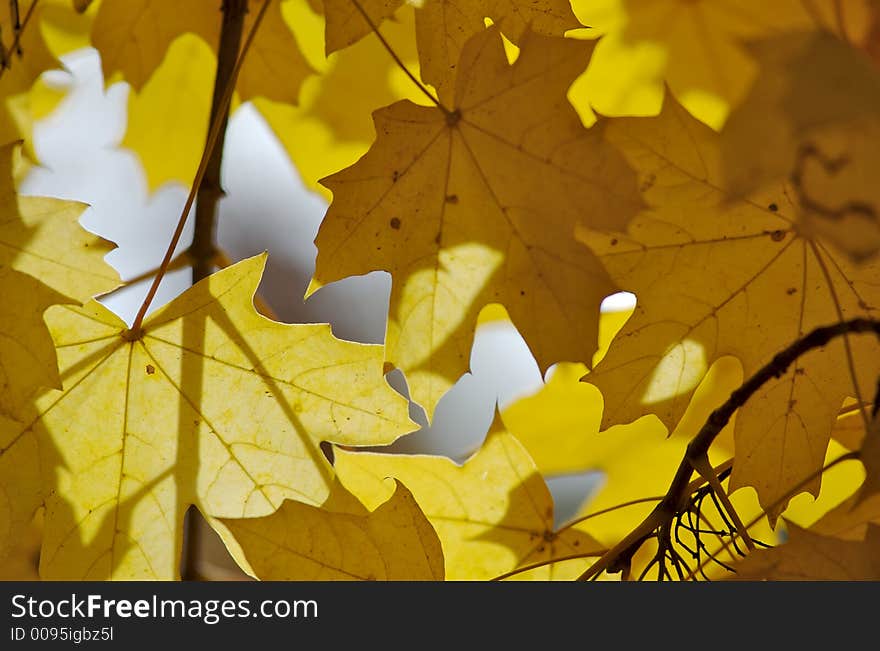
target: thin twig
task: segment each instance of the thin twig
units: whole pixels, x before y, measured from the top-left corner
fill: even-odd
[[[362,6],[358,0],[351,0],[358,11],[360,13],[380,42],[398,66],[409,78],[429,100],[448,115],[452,115],[453,111],[443,105],[437,97],[427,89],[423,83],[417,79],[413,73],[408,68],[381,33],[376,25]]]
[[[653,511],[622,540],[598,560],[580,576],[578,580],[591,580],[604,571],[618,571],[619,565],[627,563],[648,538],[669,525],[676,516],[687,506],[688,490],[695,465],[708,456],[708,451],[717,436],[729,422],[734,413],[771,379],[781,377],[796,359],[812,350],[823,347],[834,338],[851,333],[873,333],[880,338],[880,321],[863,318],[857,318],[816,329],[791,344],[734,391],[723,405],[715,410],[689,444],[664,499],[659,502]]]

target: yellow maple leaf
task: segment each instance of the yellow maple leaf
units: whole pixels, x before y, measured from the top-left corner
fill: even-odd
[[[731,109],[741,101],[757,74],[758,65],[749,53],[744,41],[796,29],[826,29],[844,32],[853,39],[859,37],[869,11],[867,0],[848,1],[842,29],[839,23],[834,0],[820,0],[808,3],[797,0],[584,0],[573,0],[573,9],[581,22],[594,28],[602,37],[588,69],[572,90],[578,103],[588,102],[603,115],[653,115],[660,111],[665,83],[677,100],[696,117],[717,130],[723,125]]]
[[[343,342],[331,336],[329,325],[286,325],[261,317],[251,304],[265,263],[265,255],[240,262],[194,286],[144,322],[140,336],[129,334],[125,324],[98,303],[50,308],[46,317],[57,348],[64,390],[48,391],[37,400],[32,414],[16,430],[4,432],[4,456],[39,439],[45,480],[46,521],[40,572],[45,579],[170,578],[177,577],[183,513],[193,503],[209,518],[262,516],[272,512],[287,498],[320,504],[329,494],[333,471],[318,446],[323,439],[353,445],[388,443],[411,429],[406,402],[382,378],[381,347]]]
[[[462,53],[455,107],[425,107],[402,101],[375,113],[378,141],[355,165],[322,181],[335,196],[317,236],[318,254],[315,276],[307,294],[332,281],[382,268],[393,275],[386,346],[388,361],[406,373],[412,397],[431,415],[439,398],[466,368],[474,324],[481,308],[492,301],[504,304],[543,367],[561,359],[588,359],[595,349],[599,302],[614,290],[597,261],[571,235],[576,224],[583,221],[597,227],[618,228],[641,207],[633,174],[616,151],[605,143],[602,128],[584,129],[564,97],[568,83],[589,55],[590,45],[580,41],[526,35],[516,64],[509,66],[497,28],[476,35]]]
[[[118,284],[118,276],[103,260],[111,245],[81,228],[77,221],[84,208],[82,204],[50,198],[17,196],[14,186],[13,171],[18,145],[0,145],[0,292],[4,298],[0,316],[0,463],[0,557],[4,556],[26,528],[39,502],[39,460],[35,440],[17,443],[14,435],[28,400],[40,387],[60,387],[54,343],[43,319],[43,312],[52,304],[74,302],[111,289]]]
[[[741,196],[780,179],[788,181],[788,187],[802,208],[798,228],[814,232],[848,253],[856,261],[866,260],[880,249],[880,192],[872,177],[880,162],[875,144],[880,134],[880,72],[862,53],[826,33],[793,33],[752,44],[749,49],[762,68],[753,88],[741,106],[732,113],[722,134],[725,186],[733,195]]]
[[[175,0],[103,0],[94,21],[92,41],[101,54],[103,71],[106,81],[118,70],[135,90],[140,90],[163,60],[170,45],[179,36],[185,33],[195,33],[213,48],[218,47],[222,16],[219,4],[213,0],[192,0],[182,3]],[[296,103],[301,84],[312,71],[299,49],[293,34],[283,18],[279,2],[272,2],[239,75],[236,90],[243,101],[259,96],[278,101]],[[243,34],[249,34],[261,3],[269,0],[254,0],[244,19]]]
[[[563,36],[567,30],[581,27],[571,10],[569,0],[493,0],[477,3],[466,0],[426,0],[416,4],[416,28],[422,80],[436,87],[441,100],[452,100],[455,89],[455,74],[461,53],[468,39],[485,29],[485,18],[491,19],[506,37],[518,44],[528,30],[547,36]],[[403,0],[324,0],[324,10],[326,17],[326,46],[329,53],[348,46],[370,33],[373,29],[364,17],[364,12],[376,28],[382,20],[390,17],[403,4]]]
[[[297,25],[303,49],[320,75],[309,78],[304,84],[299,107],[258,99],[255,104],[281,141],[307,187],[319,192],[329,200],[332,196],[319,180],[352,164],[367,151],[376,136],[371,116],[374,111],[400,99],[409,99],[416,102],[424,101],[425,97],[393,60],[375,34],[370,34],[353,45],[324,57],[323,20],[297,4],[285,6],[285,15],[289,23]],[[413,8],[408,5],[401,8],[383,28],[383,36],[408,69],[417,71]]]
[[[385,478],[393,477],[407,486],[439,536],[443,548],[447,580],[480,580],[493,578],[516,568],[575,554],[598,554],[602,546],[586,533],[572,529],[554,530],[552,496],[529,455],[517,440],[508,433],[497,430],[489,435],[481,448],[461,466],[444,457],[362,453],[335,449],[335,466],[341,483],[372,510],[385,501],[394,489]],[[538,580],[562,580],[575,578],[589,563],[582,560],[577,563],[552,563],[516,576]]]
[[[194,34],[184,34],[171,43],[163,60],[145,84],[137,91],[132,90],[128,97],[127,126],[122,146],[133,150],[138,156],[144,169],[149,187],[154,189],[169,181],[191,183],[200,160],[209,126],[212,87],[216,60],[208,45]],[[173,155],[169,155],[169,143],[173,143]]]
[[[647,413],[656,413],[669,428],[676,423],[706,368],[724,354],[739,358],[747,378],[784,347],[816,327],[852,317],[875,315],[880,299],[877,282],[879,259],[857,265],[821,237],[799,228],[799,206],[786,185],[776,184],[731,201],[725,191],[719,135],[690,117],[680,106],[671,100],[658,118],[615,120],[607,133],[639,170],[646,201],[652,206],[631,223],[626,232],[610,233],[584,230],[579,236],[600,257],[616,284],[638,296],[638,306],[607,354],[587,380],[600,388],[605,400],[604,425],[631,421]],[[832,426],[845,397],[872,395],[880,361],[867,337],[842,338],[799,359],[786,375],[765,385],[739,412],[735,434],[737,454],[731,486],[755,485],[764,506],[774,505],[772,516],[785,509],[781,499],[790,488],[823,466]],[[821,484],[818,477],[804,488],[816,495]]]
[[[437,535],[409,492],[403,484],[397,483],[391,497],[370,512],[337,482],[333,484],[329,497],[320,508],[287,499],[274,514],[259,518],[222,520],[240,546],[257,578],[264,580],[444,580],[444,571],[442,549]]]
[[[311,3],[316,9],[320,9],[326,18],[325,27],[325,50],[327,55],[351,45],[373,31],[370,25],[364,17],[364,13],[368,16],[370,21],[376,26],[383,20],[390,17],[404,4],[404,0],[341,0],[318,0]]]
[[[118,283],[118,276],[102,259],[112,247],[110,243],[84,230],[77,221],[85,206],[79,203],[51,198],[18,196],[14,188],[13,168],[19,149],[18,144],[0,145],[0,289],[4,298],[4,306],[0,312],[0,347],[3,353],[0,363],[0,412],[9,414],[40,386],[59,386],[54,346],[41,316],[49,305],[86,299],[114,288]]]
[[[847,540],[819,534],[789,523],[788,528],[790,538],[787,542],[771,549],[759,550],[752,553],[745,559],[735,565],[736,580],[811,581],[853,581],[880,580],[880,526],[868,525],[864,541]]]

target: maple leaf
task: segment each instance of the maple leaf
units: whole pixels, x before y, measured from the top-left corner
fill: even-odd
[[[46,317],[57,347],[64,391],[49,391],[37,400],[32,417],[14,431],[5,433],[4,457],[39,437],[48,488],[41,574],[45,578],[176,578],[184,511],[193,503],[209,518],[267,516],[287,498],[320,504],[329,494],[332,470],[318,446],[323,439],[354,445],[387,443],[411,429],[406,402],[383,381],[380,347],[337,341],[327,325],[283,325],[260,316],[251,304],[265,261],[265,255],[239,262],[196,285],[146,320],[139,337],[130,335],[124,323],[98,303],[50,308]]]
[[[821,535],[788,522],[789,541],[776,547],[754,552],[735,566],[736,580],[815,581],[849,581],[880,580],[880,527],[869,524],[864,541],[852,541]]]
[[[60,387],[54,342],[43,320],[43,312],[52,304],[74,302],[111,289],[118,284],[118,277],[102,258],[111,249],[110,244],[81,228],[77,221],[84,208],[82,204],[50,198],[17,196],[12,174],[19,146],[11,144],[0,147],[0,293],[4,298],[0,312],[0,451],[0,557],[4,556],[26,528],[39,502],[39,459],[35,442],[30,440],[14,447],[14,437],[7,434],[17,428],[27,401],[40,387]]]
[[[114,288],[118,283],[118,276],[102,259],[113,247],[110,243],[82,229],[77,220],[86,206],[80,203],[50,198],[17,196],[14,185],[13,169],[20,147],[14,143],[0,146],[0,287],[4,300],[0,313],[0,349],[3,353],[0,363],[0,413],[10,414],[40,386],[59,386],[54,346],[43,320],[43,313],[49,305],[85,299]]]
[[[287,499],[275,513],[261,518],[221,520],[241,547],[257,578],[264,580],[444,580],[442,549],[437,535],[405,486],[398,483],[389,499],[370,512],[337,482],[333,484],[330,495],[320,508]]]
[[[597,227],[619,228],[641,207],[633,174],[618,153],[604,142],[601,128],[585,130],[564,97],[568,84],[589,55],[589,43],[527,34],[516,64],[509,66],[496,28],[474,36],[463,51],[454,109],[418,106],[403,100],[374,114],[378,140],[355,165],[321,181],[335,196],[317,236],[318,253],[315,276],[307,294],[332,281],[378,269],[390,270],[392,279],[386,358],[406,373],[412,397],[431,414],[441,395],[466,368],[473,326],[480,308],[490,302],[503,302],[542,366],[565,358],[589,358],[595,348],[599,302],[614,289],[596,260],[571,237],[576,223],[584,220]]]
[[[586,533],[575,529],[554,530],[552,497],[529,455],[512,435],[497,429],[489,435],[481,448],[460,467],[448,458],[423,455],[401,455],[353,452],[335,448],[335,466],[341,483],[369,508],[373,509],[386,500],[392,491],[385,477],[393,477],[407,486],[439,536],[443,548],[447,580],[479,580],[493,578],[518,567],[569,555],[598,553],[603,547]],[[561,563],[548,565],[524,575],[537,580],[573,578],[587,566],[573,567]]]
[[[318,181],[352,164],[368,150],[376,135],[371,115],[376,110],[401,99],[421,100],[425,97],[392,59],[376,35],[370,34],[353,45],[324,57],[323,22],[314,27],[302,30],[301,45],[321,74],[304,85],[299,106],[257,100],[255,104],[281,141],[307,187],[321,193],[329,202],[333,195]],[[383,29],[383,38],[408,68],[417,65],[413,8],[406,4]],[[301,9],[294,17],[296,25],[307,25],[310,19],[321,21],[319,17]]]
[[[458,62],[467,40],[485,29],[485,18],[490,18],[506,36],[518,45],[528,30],[546,36],[563,36],[567,30],[582,27],[573,14],[568,0],[493,0],[477,3],[466,0],[429,0],[416,8],[416,27],[421,75],[422,79],[436,88],[441,100],[452,99]],[[357,4],[349,0],[324,0],[324,12],[326,16],[326,50],[328,54],[348,46],[374,30],[364,17],[364,12],[375,27],[390,16],[403,4],[403,0],[358,0]]]
[[[653,115],[660,111],[666,85],[679,102],[692,114],[714,128],[720,128],[730,112],[743,98],[753,82],[759,65],[750,54],[745,41],[797,29],[825,29],[835,33],[842,30],[852,38],[858,38],[869,10],[864,0],[848,2],[844,26],[840,25],[835,8],[838,0],[819,0],[807,3],[796,0],[775,0],[771,4],[760,0],[573,0],[573,8],[580,21],[596,29],[602,36],[588,69],[572,91],[585,96],[602,115]]]
[[[626,233],[583,232],[579,236],[600,258],[617,285],[638,295],[638,306],[609,351],[587,380],[600,388],[605,400],[604,425],[630,421],[648,413],[655,413],[670,428],[683,412],[704,368],[726,354],[739,358],[747,378],[787,345],[813,328],[853,317],[876,315],[878,259],[857,265],[820,237],[799,229],[799,209],[788,186],[780,183],[732,201],[723,186],[722,159],[718,136],[671,101],[657,119],[620,119],[610,124],[608,135],[640,170],[646,201],[652,206],[631,223]],[[770,517],[778,515],[788,490],[822,467],[832,426],[845,397],[870,395],[880,368],[873,341],[858,336],[839,339],[799,359],[789,373],[763,387],[738,413],[735,439],[737,456],[731,486],[755,485],[764,506],[775,504]],[[805,489],[816,495],[821,481],[815,478]]]
[[[800,228],[812,230],[851,255],[856,261],[867,260],[880,249],[880,195],[872,177],[880,162],[875,145],[880,133],[880,76],[875,66],[851,46],[825,33],[793,33],[749,45],[751,53],[761,66],[759,76],[744,103],[732,113],[721,139],[725,164],[725,186],[733,195],[742,196],[770,182],[786,178],[801,207]]]
[[[104,77],[108,80],[118,70],[136,91],[140,90],[163,60],[167,49],[176,38],[185,33],[197,33],[212,49],[218,47],[221,24],[220,5],[214,0],[190,0],[182,4],[176,0],[103,0],[93,24],[92,41],[101,54]],[[282,14],[280,2],[272,2],[248,56],[242,67],[236,88],[242,101],[261,96],[277,101],[296,103],[301,83],[313,71],[299,50],[293,35]],[[253,0],[244,20],[243,33],[249,34],[261,3],[270,0]]]

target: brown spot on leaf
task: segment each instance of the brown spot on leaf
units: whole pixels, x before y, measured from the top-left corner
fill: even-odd
[[[773,212],[777,212],[778,210],[778,205],[775,203],[771,203],[768,205],[768,209]]]
[[[457,195],[453,194],[446,196],[446,202],[452,204],[457,204],[459,200]]]
[[[786,233],[782,230],[777,230],[769,232],[771,239],[775,242],[780,242],[785,239]]]
[[[151,364],[147,364],[145,370],[147,375],[153,375],[156,371],[155,367]]]
[[[399,230],[401,226],[401,220],[397,217],[392,217],[389,223],[391,228],[395,230]]]
[[[612,246],[616,246],[618,243],[618,239],[616,238],[612,238],[610,242],[611,247]]]
[[[791,287],[786,290],[786,294],[790,296],[795,294],[796,292],[797,294],[797,289],[793,287]]]

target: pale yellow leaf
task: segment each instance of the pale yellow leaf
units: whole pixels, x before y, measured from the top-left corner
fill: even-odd
[[[285,325],[257,314],[252,302],[266,258],[261,255],[231,266],[191,288],[146,321],[138,338],[127,334],[127,326],[96,301],[80,307],[52,307],[46,315],[57,349],[64,390],[44,393],[23,425],[4,433],[4,457],[39,437],[45,482],[46,524],[40,572],[45,579],[177,578],[184,511],[193,503],[209,518],[253,517],[271,514],[287,498],[320,505],[329,493],[333,471],[318,445],[325,440],[351,445],[384,444],[412,429],[405,400],[389,387],[382,376],[381,347],[337,341],[327,325]]]

